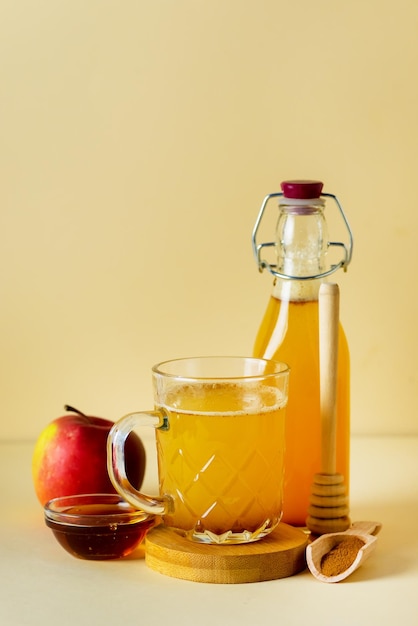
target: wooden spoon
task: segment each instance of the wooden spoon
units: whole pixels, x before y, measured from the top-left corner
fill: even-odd
[[[370,555],[376,546],[377,535],[380,530],[382,525],[378,522],[355,522],[349,529],[344,532],[327,534],[323,535],[307,546],[306,553],[307,565],[314,577],[323,582],[333,583],[338,582],[346,578],[356,570]],[[337,548],[348,537],[357,537],[363,544],[359,549],[355,558],[349,566],[344,570],[333,575],[327,575],[324,573],[323,560],[332,550]]]
[[[320,357],[320,402],[321,424],[321,473],[315,474],[306,524],[312,533],[319,535],[326,533],[346,531],[350,525],[348,501],[344,481],[344,477],[336,472],[336,407],[339,321],[339,288],[337,284],[331,283],[322,283],[319,290],[319,335]]]

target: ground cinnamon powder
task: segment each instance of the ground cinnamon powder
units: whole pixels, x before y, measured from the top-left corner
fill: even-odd
[[[329,577],[338,575],[347,570],[354,561],[360,548],[364,545],[364,541],[355,536],[348,536],[343,539],[327,553],[321,558],[321,573],[324,575]]]

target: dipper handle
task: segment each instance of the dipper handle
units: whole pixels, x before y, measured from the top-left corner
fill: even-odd
[[[320,357],[320,401],[321,423],[321,462],[323,474],[336,474],[336,406],[337,384],[338,351],[339,315],[339,286],[334,283],[322,283],[319,290],[319,335]]]

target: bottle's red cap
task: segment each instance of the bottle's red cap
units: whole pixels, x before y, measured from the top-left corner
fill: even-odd
[[[285,181],[281,183],[281,187],[284,197],[294,199],[310,199],[319,198],[321,195],[323,187],[323,183],[319,181],[305,180],[291,180],[289,181]]]

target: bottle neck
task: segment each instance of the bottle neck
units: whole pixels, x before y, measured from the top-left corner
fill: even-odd
[[[290,200],[284,199],[279,208],[280,209],[276,232],[277,269],[280,273],[293,278],[286,279],[276,278],[273,293],[277,297],[294,301],[302,301],[317,300],[321,279],[304,279],[304,277],[320,275],[324,270],[328,243],[328,233],[323,211],[323,204],[322,200],[312,201]]]
[[[272,293],[273,297],[282,301],[303,302],[316,301],[318,300],[319,288],[324,279],[320,279],[300,280],[275,278]]]

